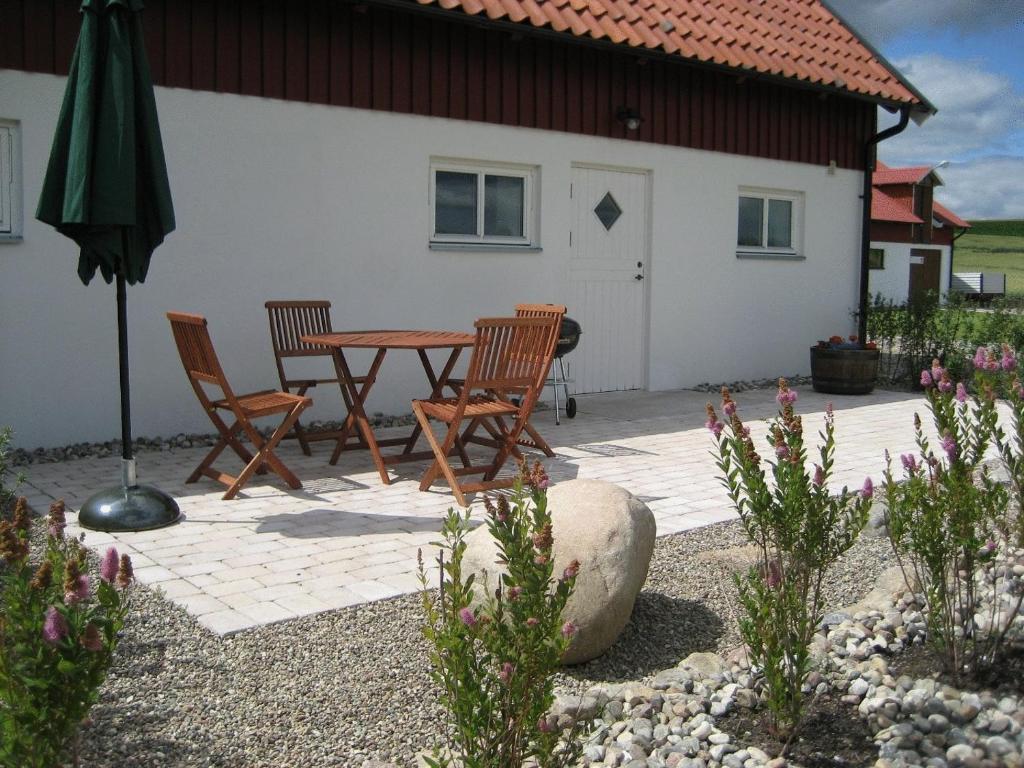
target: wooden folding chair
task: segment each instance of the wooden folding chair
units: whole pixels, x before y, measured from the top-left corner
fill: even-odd
[[[539,395],[558,335],[558,317],[483,318],[475,323],[476,337],[467,375],[458,397],[412,401],[412,408],[436,458],[422,477],[419,490],[427,490],[440,475],[444,476],[460,505],[466,506],[465,493],[511,487],[513,478],[495,478],[510,456],[522,457],[516,446]],[[473,465],[466,452],[460,434],[462,421],[484,418],[495,430],[495,455],[490,463]],[[444,438],[440,442],[430,427],[430,417],[448,426]],[[464,467],[452,468],[447,458],[454,446],[459,451]],[[479,482],[460,483],[459,476],[483,474]],[[518,391],[521,395],[518,405],[499,394]]]
[[[485,419],[479,418],[471,421],[462,434],[462,442],[496,446],[499,432]],[[555,317],[557,321],[556,332],[556,346],[562,319],[567,311],[565,305],[545,304],[521,304],[515,306],[515,317]],[[529,421],[523,428],[524,433],[517,441],[518,445],[541,450],[547,457],[552,457],[556,454]],[[555,347],[553,346],[549,356],[541,371],[538,396],[542,393],[554,357]],[[522,392],[493,393],[504,400]],[[489,433],[490,437],[478,436],[475,433],[481,426]],[[462,381],[455,381],[453,388],[460,385]]]
[[[185,371],[204,410],[221,436],[214,447],[185,482],[192,483],[205,475],[229,487],[223,500],[231,500],[254,473],[264,474],[268,468],[279,474],[292,489],[301,487],[300,481],[274,453],[276,446],[297,420],[300,413],[313,402],[309,397],[273,390],[266,390],[237,396],[230,386],[221,367],[210,338],[205,317],[197,315],[171,312],[167,314]],[[225,448],[230,446],[246,465],[237,478],[215,469],[213,463]],[[284,418],[269,438],[265,438],[252,423],[254,419],[283,413]],[[254,457],[238,440],[239,432],[244,432],[257,451]],[[223,398],[215,400],[209,398],[204,385],[220,388]],[[230,426],[218,415],[221,410],[230,412],[235,420]]]
[[[330,314],[331,302],[323,300],[277,300],[264,303],[268,313],[271,340],[282,391],[304,396],[309,389],[320,384],[337,384],[342,394],[347,414],[353,405],[339,373],[333,378],[291,378],[286,371],[285,360],[293,358],[327,357],[334,361],[334,355],[330,348],[301,341],[302,336],[333,332]],[[309,431],[296,419],[292,432],[285,437],[297,439],[305,455],[311,455],[309,443],[322,440],[336,440],[341,432],[334,430]],[[353,439],[359,448],[367,446],[357,429]],[[355,377],[355,383],[365,383],[365,377]]]

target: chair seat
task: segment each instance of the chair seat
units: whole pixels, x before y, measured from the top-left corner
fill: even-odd
[[[304,402],[308,405],[313,402],[310,398],[274,390],[265,390],[236,396],[236,402],[247,417],[256,417],[289,410],[294,407],[297,403]],[[219,399],[211,403],[214,407],[226,410],[231,410],[231,406],[227,399]]]
[[[481,395],[477,395],[469,398],[462,418],[510,415],[516,414],[519,410],[516,405]],[[432,417],[445,422],[449,422],[454,418],[460,398],[444,398],[442,399],[417,401],[425,413]]]

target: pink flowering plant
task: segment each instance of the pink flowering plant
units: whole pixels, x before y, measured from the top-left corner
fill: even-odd
[[[1019,505],[1024,481],[1024,401],[1014,353],[1005,345],[1000,353],[980,347],[972,360],[975,374],[971,394],[963,382],[956,383],[937,360],[920,375],[938,438],[937,446],[925,435],[920,417],[915,414],[916,452],[900,456],[901,474],[894,472],[892,459],[887,455],[884,496],[888,507],[887,532],[909,587],[922,593],[929,640],[939,652],[949,673],[957,679],[984,671],[996,664],[1024,595],[1014,595],[1002,589],[1008,548],[1024,546],[1024,520],[1009,503],[1011,490]],[[999,453],[1010,478],[1009,488],[993,477],[984,459],[992,447]],[[1000,392],[1006,395],[1012,414],[1012,435],[1008,437],[1000,426],[997,405]],[[979,613],[984,605],[991,607],[985,616]]]
[[[811,670],[810,643],[823,615],[822,584],[828,568],[853,545],[867,522],[874,487],[868,477],[859,493],[845,488],[835,496],[828,490],[835,450],[834,417],[828,406],[817,459],[812,467],[804,441],[802,420],[793,408],[798,395],[780,378],[777,396],[779,414],[769,422],[768,443],[772,458],[765,462],[756,450],[748,426],[744,424],[727,388],[722,388],[722,421],[712,404],[707,404],[708,427],[715,439],[720,476],[739,515],[746,534],[758,550],[760,564],[736,581],[745,615],[740,620],[740,629],[754,666],[761,673],[771,728],[787,743],[797,734],[804,712],[803,684]]]
[[[77,737],[79,728],[98,696],[98,690],[109,669],[126,613],[124,591],[133,581],[131,561],[111,548],[104,555],[97,579],[89,574],[85,550],[77,539],[65,537],[65,510],[63,501],[54,502],[49,511],[44,551],[32,553],[31,520],[24,498],[18,500],[12,520],[0,523],[0,672],[0,765],[24,768],[55,768],[70,756],[77,765]]]
[[[523,465],[511,495],[485,499],[487,527],[497,546],[501,577],[493,592],[476,595],[481,586],[461,569],[471,513],[449,510],[443,529],[440,594],[430,591],[421,558],[422,601],[426,617],[423,633],[431,645],[432,677],[440,689],[446,716],[445,741],[426,759],[429,766],[459,766],[463,768],[505,768],[522,765],[530,758],[541,768],[557,768],[578,764],[582,747],[575,735],[582,722],[565,731],[549,712],[553,700],[554,674],[577,628],[562,619],[562,611],[573,590],[580,563],[574,561],[561,573],[555,575],[552,557],[552,528],[546,500],[547,476],[538,463],[530,470]]]

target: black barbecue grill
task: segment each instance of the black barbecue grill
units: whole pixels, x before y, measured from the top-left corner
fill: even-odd
[[[558,390],[559,386],[563,387],[565,398],[565,413],[568,419],[574,418],[576,414],[576,400],[570,396],[563,360],[563,356],[573,351],[579,343],[582,332],[580,324],[568,316],[562,318],[559,336],[554,355],[558,363],[557,369],[552,365],[552,376],[549,382],[553,387],[554,395],[556,424],[560,424]]]

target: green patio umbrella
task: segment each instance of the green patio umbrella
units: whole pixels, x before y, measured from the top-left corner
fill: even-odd
[[[174,217],[150,73],[145,53],[140,15],[142,0],[85,0],[81,3],[82,25],[71,68],[36,216],[79,244],[78,276],[88,285],[98,269],[108,284],[116,279],[122,434],[122,485],[94,494],[79,511],[80,524],[99,530],[145,530],[176,522],[180,513],[174,500],[157,488],[137,485],[131,439],[125,284],[145,281],[152,252],[175,227]]]

